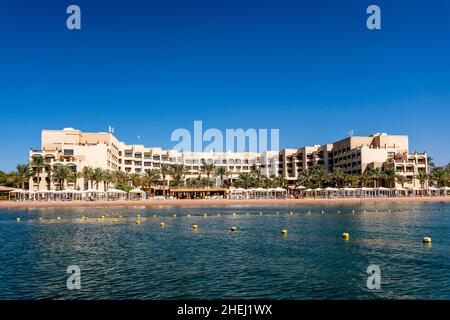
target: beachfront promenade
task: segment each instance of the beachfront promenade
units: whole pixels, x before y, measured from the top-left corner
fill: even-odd
[[[50,191],[42,194],[19,189],[11,191],[10,201],[0,201],[0,207],[6,208],[23,207],[69,207],[102,206],[148,206],[207,207],[233,205],[267,206],[276,205],[310,205],[328,203],[354,203],[387,202],[450,202],[450,187],[441,188],[414,189],[384,188],[327,188],[287,190],[279,188],[271,189],[258,188],[254,189],[230,189],[224,197],[206,197],[202,199],[178,199],[171,197],[148,197],[143,190],[131,190],[134,192],[118,192],[114,188],[114,192],[107,192],[87,190],[87,192],[74,190]]]

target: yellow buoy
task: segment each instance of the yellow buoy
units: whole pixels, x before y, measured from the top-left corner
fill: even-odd
[[[16,218],[16,221],[19,222],[21,221],[21,218]]]
[[[432,239],[429,237],[424,237],[423,239],[423,243],[430,244],[432,243]]]
[[[100,220],[100,218],[97,218],[97,222],[101,221]]]
[[[308,214],[311,214],[311,211],[308,211]]]
[[[100,217],[103,219],[106,217],[103,215]]]
[[[237,228],[234,226],[232,226],[230,230],[233,232],[237,231]]]
[[[343,233],[342,236],[343,239],[348,240],[350,236],[349,233]]]
[[[236,216],[236,213],[234,212],[231,214],[234,216]]]
[[[187,214],[187,217],[190,217],[190,214]]]
[[[276,212],[276,215],[279,215],[279,212]]]
[[[258,213],[261,215],[263,215],[263,213],[261,212]]]
[[[246,215],[249,216],[251,214],[247,212]]]
[[[173,214],[174,219],[176,216],[176,214]]]
[[[196,224],[194,224],[193,227],[193,229],[198,229],[198,225]]]
[[[112,222],[117,222],[117,219],[113,219]]]
[[[342,212],[338,210],[337,213],[340,214]]]
[[[153,215],[154,218],[158,217],[156,216],[158,215]]]
[[[163,223],[162,221],[160,224],[160,227],[164,227],[165,225],[164,221]]]
[[[324,214],[324,210],[321,210],[321,214]]]
[[[220,216],[222,214],[218,213],[217,216]]]
[[[136,224],[140,224],[142,222],[140,220],[136,220],[135,222]]]
[[[61,216],[60,218],[58,215],[57,220],[61,220]]]
[[[287,235],[287,230],[286,229],[282,229],[281,232],[282,235]]]
[[[42,217],[37,218],[40,220],[42,220]]]
[[[207,214],[204,214],[204,217],[207,217]]]

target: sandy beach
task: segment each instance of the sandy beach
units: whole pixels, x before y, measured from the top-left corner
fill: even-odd
[[[0,208],[10,209],[15,208],[68,207],[104,207],[125,206],[164,207],[213,207],[236,206],[284,206],[334,204],[353,204],[386,203],[416,203],[421,202],[425,203],[442,202],[450,202],[450,197],[416,197],[412,198],[339,198],[327,199],[323,198],[291,199],[255,199],[239,200],[219,199],[179,200],[175,199],[167,200],[152,200],[130,201],[95,201],[41,202],[18,202],[0,201]]]

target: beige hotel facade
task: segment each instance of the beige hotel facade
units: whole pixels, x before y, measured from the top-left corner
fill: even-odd
[[[322,165],[329,171],[340,167],[345,173],[358,174],[363,172],[368,168],[383,168],[390,167],[395,168],[397,174],[406,176],[407,180],[404,187],[420,187],[420,182],[414,177],[419,173],[428,171],[427,155],[423,153],[409,153],[408,136],[404,135],[389,135],[382,132],[365,137],[352,136],[330,144],[309,146],[257,153],[243,152],[238,153],[234,152],[219,153],[215,152],[180,152],[173,150],[164,150],[160,148],[149,148],[142,145],[129,145],[119,140],[110,132],[87,133],[71,128],[66,128],[62,130],[41,130],[41,149],[37,150],[31,149],[29,156],[42,155],[47,162],[52,165],[67,165],[74,171],[81,172],[85,166],[96,167],[112,171],[122,171],[130,173],[142,173],[147,169],[158,169],[163,163],[170,164],[183,164],[187,170],[186,179],[195,179],[202,175],[200,168],[204,162],[226,167],[231,174],[227,179],[235,179],[242,172],[260,171],[263,176],[284,176],[290,184],[294,184],[298,177],[299,173],[317,164]],[[38,182],[36,177],[30,179],[30,190],[46,189],[49,185],[53,190],[57,188],[45,171]],[[88,184],[81,178],[75,183],[69,184],[69,188],[86,189]]]

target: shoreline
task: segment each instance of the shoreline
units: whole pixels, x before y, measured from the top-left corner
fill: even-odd
[[[0,209],[33,208],[59,208],[82,207],[134,207],[138,206],[149,207],[187,207],[191,208],[202,207],[249,206],[297,206],[308,205],[331,204],[337,204],[400,203],[425,203],[450,202],[450,197],[413,197],[411,198],[335,198],[331,199],[327,198],[285,199],[250,199],[240,200],[218,199],[206,199],[188,200],[184,199],[158,200],[149,200],[131,201],[127,200],[113,201],[71,201],[65,202],[61,201],[57,202],[18,202],[0,201]]]

